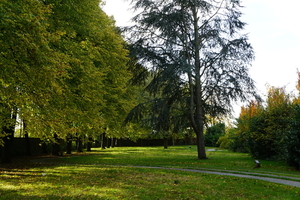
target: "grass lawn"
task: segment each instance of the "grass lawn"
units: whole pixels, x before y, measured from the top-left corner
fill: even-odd
[[[107,200],[120,199],[153,200],[196,199],[279,199],[300,199],[300,188],[288,186],[251,179],[170,170],[142,168],[133,168],[128,166],[160,166],[164,167],[198,169],[203,168],[209,169],[241,171],[278,174],[300,177],[300,173],[291,169],[278,162],[262,161],[262,168],[253,170],[254,162],[247,154],[235,153],[225,151],[207,152],[209,159],[205,160],[196,160],[196,146],[176,146],[165,150],[161,147],[149,147],[145,148],[137,147],[117,148],[101,150],[96,149],[88,155],[44,159],[42,164],[27,165],[22,167],[12,167],[0,166],[0,199],[103,199]]]

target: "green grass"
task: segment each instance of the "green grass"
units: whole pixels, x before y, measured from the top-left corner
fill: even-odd
[[[155,166],[181,168],[231,170],[258,172],[267,171],[276,174],[287,174],[297,176],[300,172],[294,171],[280,163],[267,161],[261,161],[263,168],[253,170],[253,160],[246,154],[241,154],[224,151],[210,152],[207,153],[209,159],[205,160],[197,160],[195,147],[181,146],[177,147],[171,147],[164,151],[162,147],[132,148],[116,148],[103,150],[97,149],[89,155],[81,156],[65,157],[53,159],[44,159],[43,164],[31,167],[21,168],[6,168],[3,165],[0,172],[0,199],[93,199],[118,200],[122,199],[151,200],[155,199],[166,200],[183,199],[181,200],[194,199],[288,199],[299,199],[300,188],[297,188],[258,180],[198,173],[170,170],[144,168],[122,167],[125,166]],[[57,163],[54,165],[45,165],[46,162]]]
[[[260,160],[262,168],[257,169],[253,169],[254,165],[254,160],[247,154],[220,150],[209,152],[207,154],[208,160],[198,160],[197,157],[196,146],[178,146],[163,149],[162,147],[138,147],[140,148],[132,147],[121,147],[103,150],[99,149],[94,150],[90,156],[84,157],[83,156],[77,157],[59,158],[54,161],[58,162],[84,164],[116,165],[141,166],[147,166],[170,167],[177,168],[200,169],[216,169],[219,171],[232,170],[236,171],[262,173],[282,175],[296,176],[300,175],[299,171],[296,171],[292,168],[287,166],[283,163],[271,161]]]

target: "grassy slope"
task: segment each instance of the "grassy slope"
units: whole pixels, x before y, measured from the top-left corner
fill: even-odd
[[[176,171],[172,171],[157,169],[145,169],[125,167],[109,166],[107,165],[129,165],[162,166],[186,168],[210,168],[223,170],[228,169],[244,171],[253,171],[253,159],[249,158],[246,154],[238,154],[224,151],[214,152],[208,152],[209,159],[205,160],[195,160],[196,156],[195,147],[189,148],[185,146],[179,147],[172,147],[166,150],[161,147],[149,148],[118,148],[103,150],[97,150],[89,156],[67,157],[51,160],[60,164],[52,166],[41,165],[33,168],[17,169],[8,169],[2,168],[0,175],[0,199],[146,199],[248,199],[299,199],[300,188],[297,188],[255,180],[224,176]],[[274,173],[293,174],[297,176],[298,172],[292,170],[279,163],[262,161],[262,167],[259,171],[270,171]],[[65,166],[63,163],[75,164]]]

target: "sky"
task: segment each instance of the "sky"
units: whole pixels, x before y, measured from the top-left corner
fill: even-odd
[[[300,0],[241,0],[241,5],[244,7],[240,10],[243,14],[241,20],[247,23],[245,30],[249,37],[249,41],[253,46],[255,53],[255,58],[249,71],[252,79],[256,82],[256,86],[260,95],[265,99],[265,95],[267,95],[267,86],[286,87],[288,92],[295,92],[295,86],[298,78],[297,73],[298,68],[300,72],[300,28],[299,24],[300,14],[299,10],[300,4]],[[130,20],[134,15],[129,9],[130,7],[128,1],[120,0],[106,0],[106,4],[104,7],[104,11],[110,16],[114,16],[117,26],[124,26],[130,24]]]

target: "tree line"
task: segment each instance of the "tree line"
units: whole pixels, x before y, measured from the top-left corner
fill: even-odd
[[[300,101],[299,94],[295,96],[286,91],[285,87],[269,87],[267,96],[265,102],[252,101],[246,106],[242,106],[240,115],[236,123],[236,127],[228,130],[226,134],[219,139],[220,146],[239,152],[248,152],[253,158],[257,158],[283,161],[299,170],[300,168],[300,121]],[[298,81],[297,88],[299,92],[300,84],[300,79]],[[299,79],[300,77],[299,71],[298,73]]]
[[[105,14],[99,5],[102,1],[96,0],[69,0],[65,1],[47,0],[5,0],[0,2],[0,91],[1,95],[0,100],[1,122],[0,143],[2,147],[2,162],[10,162],[9,151],[13,141],[15,124],[22,125],[25,136],[32,136],[41,138],[45,142],[57,142],[58,138],[62,138],[68,141],[77,138],[87,138],[91,140],[104,132],[117,137],[126,131],[121,131],[123,118],[135,102],[135,87],[129,87],[128,81],[132,78],[132,74],[128,68],[129,59],[126,44],[118,29],[115,25],[113,19]]]

